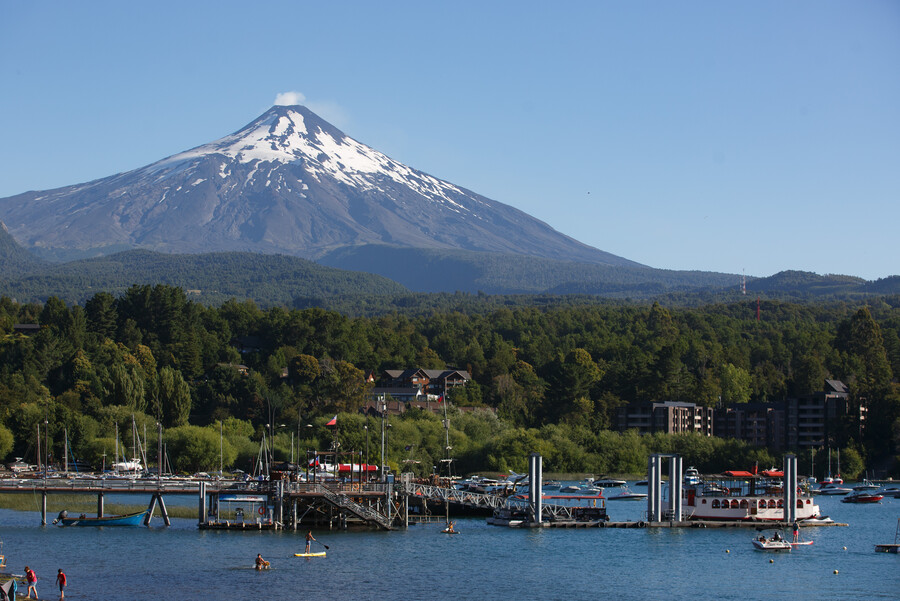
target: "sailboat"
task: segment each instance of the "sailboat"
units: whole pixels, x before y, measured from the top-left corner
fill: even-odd
[[[819,489],[815,491],[817,494],[830,495],[848,495],[852,490],[840,486],[843,482],[839,475],[837,478],[833,478],[831,474],[831,453],[829,448],[828,455],[828,475],[823,480]]]

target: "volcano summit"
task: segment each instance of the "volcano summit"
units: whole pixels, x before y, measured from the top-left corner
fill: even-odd
[[[42,256],[55,259],[104,254],[128,248],[143,248],[178,253],[233,251],[280,253],[316,259],[334,251],[368,245],[405,248],[483,251],[614,266],[640,266],[635,263],[578,242],[525,213],[402,164],[349,137],[303,106],[275,106],[236,133],[132,171],[50,191],[25,193],[0,199],[0,217],[18,243]]]

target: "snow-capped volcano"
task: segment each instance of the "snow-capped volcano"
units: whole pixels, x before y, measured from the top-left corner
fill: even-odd
[[[231,250],[286,253],[315,259],[334,249],[367,244],[490,251],[617,265],[637,264],[577,242],[522,212],[406,166],[351,138],[302,106],[275,106],[236,133],[132,171],[78,185],[42,192],[29,192],[0,200],[0,217],[20,244],[49,256],[63,256],[75,252],[102,253],[134,246],[172,252],[201,252]]]

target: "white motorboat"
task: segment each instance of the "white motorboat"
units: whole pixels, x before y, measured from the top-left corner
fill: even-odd
[[[837,484],[832,482],[833,483],[823,483],[822,486],[814,491],[816,494],[827,495],[846,495],[851,492],[851,488],[842,487]]]
[[[642,500],[647,498],[647,493],[636,493],[625,487],[619,494],[609,497],[608,500]]]
[[[793,548],[792,544],[781,536],[780,532],[776,531],[774,535],[768,538],[762,533],[751,541],[753,545],[757,550],[764,551],[783,551],[790,552]]]
[[[592,481],[592,486],[597,487],[605,488],[610,487],[617,487],[626,485],[626,481],[624,480],[602,476],[599,478]]]
[[[851,487],[853,491],[866,491],[871,492],[879,489],[881,487],[878,485],[873,483],[867,479],[863,479],[861,482]]]

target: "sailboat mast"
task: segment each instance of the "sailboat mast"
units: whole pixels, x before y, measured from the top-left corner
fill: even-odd
[[[68,472],[68,445],[67,432],[67,428],[64,428],[64,472],[67,476]]]
[[[119,458],[118,451],[119,453],[118,429],[118,425],[115,421],[115,449],[114,470],[117,475],[119,471]]]

